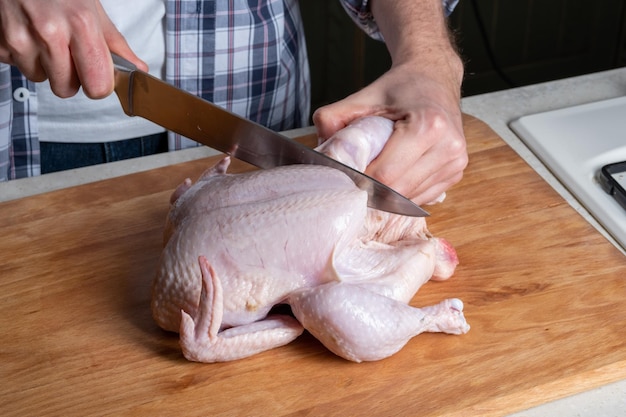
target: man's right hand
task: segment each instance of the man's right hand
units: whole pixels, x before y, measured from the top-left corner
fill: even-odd
[[[111,51],[128,59],[142,69],[147,71],[147,66],[135,55],[122,35],[108,17],[99,0],[0,0],[0,61],[16,66],[29,80],[39,82],[49,79],[52,91],[61,98],[73,96],[81,86],[88,97],[96,99],[108,96],[114,89],[114,77]]]

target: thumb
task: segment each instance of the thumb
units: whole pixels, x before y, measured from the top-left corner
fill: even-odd
[[[119,31],[110,19],[101,4],[98,2],[98,11],[101,20],[103,35],[106,43],[110,51],[126,59],[138,67],[137,68],[143,71],[148,71],[148,67],[146,63],[138,57],[130,47],[125,38]]]
[[[148,65],[142,60],[138,57],[130,47],[125,39],[118,31],[114,28],[106,37],[107,42],[110,52],[114,53],[126,59],[132,63],[140,70],[147,72],[148,70]]]
[[[358,118],[374,114],[374,108],[371,106],[360,101],[358,97],[357,93],[334,103],[320,107],[314,113],[312,117],[314,125],[316,126],[318,137],[324,140],[328,139],[335,133],[345,127],[353,121]]]

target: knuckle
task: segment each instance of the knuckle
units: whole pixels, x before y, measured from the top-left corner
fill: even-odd
[[[27,49],[31,43],[31,37],[29,33],[25,30],[21,28],[17,28],[5,34],[5,41],[7,49],[14,54],[19,55],[20,51],[23,51]]]
[[[314,112],[312,116],[312,119],[315,124],[324,123],[329,118],[329,114],[328,110],[324,107],[321,107],[314,111]]]
[[[50,20],[46,20],[37,26],[39,36],[44,42],[51,43],[60,38],[64,36],[64,33],[62,27],[58,22]]]
[[[82,32],[85,31],[91,31],[97,26],[97,22],[94,14],[91,10],[84,8],[73,9],[73,13],[71,13],[69,17],[69,21],[70,27],[74,30]]]
[[[27,78],[34,82],[42,82],[46,80],[48,78],[44,71],[40,70],[36,70],[28,74]]]
[[[88,98],[95,99],[99,99],[107,97],[113,91],[114,85],[113,79],[111,77],[110,82],[106,82],[103,80],[93,80],[88,83],[83,83],[83,89]]]
[[[50,81],[51,89],[55,95],[61,98],[68,98],[74,96],[78,92],[79,88],[78,86],[71,83],[65,83],[61,84],[52,79]]]
[[[465,138],[457,136],[452,136],[447,142],[447,151],[450,156],[458,161],[464,166],[468,164],[468,159],[466,143]]]
[[[430,133],[435,135],[440,136],[447,132],[451,124],[449,119],[447,115],[441,110],[437,108],[428,108],[425,113],[425,127]]]
[[[445,166],[445,171],[448,176],[449,174],[447,181],[450,181],[450,186],[460,181],[463,176],[463,172],[468,164],[469,160],[466,154],[450,160]]]

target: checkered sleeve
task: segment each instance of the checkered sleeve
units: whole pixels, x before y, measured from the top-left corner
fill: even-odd
[[[11,107],[11,87],[10,66],[6,64],[0,64],[0,181],[6,181],[9,177],[9,173],[11,133],[10,127],[12,110]]]
[[[26,80],[16,68],[5,64],[0,64],[0,181],[40,175],[40,156],[36,117],[36,98],[35,83]]]

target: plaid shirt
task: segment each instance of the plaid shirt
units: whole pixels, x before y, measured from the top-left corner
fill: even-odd
[[[166,0],[166,80],[176,86],[277,131],[307,125],[310,110],[310,82],[304,35],[297,0],[244,1],[240,0]],[[37,105],[36,84],[25,79],[16,68],[0,63],[0,181],[32,176],[41,174],[37,122]],[[365,0],[341,0],[345,9],[355,22],[369,35],[380,39],[377,28]],[[198,145],[194,141],[170,133],[170,150]],[[442,0],[446,11],[450,13],[458,0]]]

